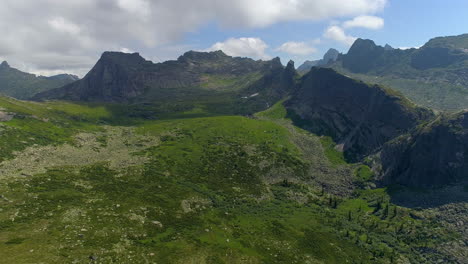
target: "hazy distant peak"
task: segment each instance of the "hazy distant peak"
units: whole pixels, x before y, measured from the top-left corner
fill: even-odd
[[[388,44],[387,43],[384,47],[384,49],[388,51],[389,50],[393,50],[394,48]]]
[[[3,61],[0,65],[0,67],[5,67],[10,68],[10,66],[7,61]]]

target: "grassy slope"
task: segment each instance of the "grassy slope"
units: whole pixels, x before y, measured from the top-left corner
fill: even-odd
[[[371,84],[378,84],[392,88],[402,93],[403,95],[419,105],[439,110],[448,111],[455,111],[468,108],[468,88],[462,85],[454,83],[449,80],[444,79],[445,74],[443,69],[434,69],[428,70],[422,73],[404,64],[400,65],[394,69],[381,73],[358,74],[352,73],[337,64],[332,67],[337,71],[353,78],[358,79]]]
[[[329,139],[317,137],[292,126],[281,103],[251,119],[237,116],[222,116],[195,118],[184,118],[183,112],[175,119],[147,121],[141,119],[126,127],[117,126],[109,127],[101,124],[125,124],[128,120],[118,120],[109,108],[61,103],[28,103],[2,98],[0,107],[19,114],[11,121],[3,122],[0,137],[2,149],[0,168],[12,168],[16,163],[29,168],[11,169],[0,185],[0,254],[7,263],[80,263],[95,259],[100,263],[342,263],[388,263],[408,260],[419,263],[443,259],[437,245],[456,237],[433,222],[412,217],[412,210],[392,205],[384,189],[356,190],[351,194],[353,183],[365,185],[373,176],[365,165],[346,164]],[[48,164],[45,169],[27,163],[27,158],[36,164]],[[22,164],[11,158],[15,157],[26,160]],[[49,144],[55,144],[54,151],[47,149]],[[69,160],[60,157],[64,154],[75,159]],[[57,166],[52,163],[58,159],[64,159]],[[187,111],[187,117],[192,117],[192,111]]]
[[[38,93],[56,88],[61,87],[71,82],[70,80],[64,79],[57,79],[42,77],[37,77],[32,74],[22,72],[12,68],[13,69],[2,69],[0,72],[0,93],[6,95],[22,99],[27,99],[31,98]]]

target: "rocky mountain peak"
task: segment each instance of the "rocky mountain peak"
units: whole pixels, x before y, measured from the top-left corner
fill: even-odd
[[[351,54],[366,52],[368,52],[376,49],[380,47],[381,48],[380,46],[376,45],[374,41],[369,39],[364,39],[358,38],[352,45],[348,52],[348,55]]]
[[[349,50],[347,54],[343,59],[343,66],[353,72],[358,73],[366,72],[373,68],[375,62],[381,55],[385,53],[385,49],[382,47],[375,44],[374,41],[367,39],[362,39],[358,38],[353,44]]]
[[[10,68],[10,66],[7,61],[3,61],[0,65],[1,68]]]
[[[113,52],[107,51],[102,54],[102,55],[98,63],[108,63],[124,65],[139,64],[147,62],[143,57],[141,57],[139,53],[133,53]]]
[[[340,53],[339,52],[339,51],[333,48],[331,48],[324,54],[321,65],[322,64],[328,64],[328,63],[336,61]]]
[[[193,50],[185,53],[177,59],[179,60],[177,61],[214,61],[222,59],[231,58],[222,51],[221,50],[209,52],[205,52],[193,51]]]

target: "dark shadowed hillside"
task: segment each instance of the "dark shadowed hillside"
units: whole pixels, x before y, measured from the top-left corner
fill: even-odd
[[[345,153],[348,158],[355,161],[378,150],[385,142],[408,131],[423,121],[433,117],[431,111],[416,106],[406,99],[392,91],[375,85],[373,86],[349,78],[338,73],[331,69],[321,68],[314,68],[302,78],[300,86],[287,103],[287,107],[296,115],[297,121],[305,128],[317,134],[331,136]]]
[[[455,114],[441,116],[432,121],[420,126],[409,134],[400,137],[386,144],[383,149],[381,157],[384,173],[383,177],[386,182],[420,187],[439,186],[450,183],[468,181],[468,111]]]

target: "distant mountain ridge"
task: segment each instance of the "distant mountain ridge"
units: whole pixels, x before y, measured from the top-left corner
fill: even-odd
[[[458,36],[433,38],[419,49],[394,49],[389,46],[384,47],[376,45],[372,40],[357,39],[347,53],[339,57],[337,61],[327,66],[335,69],[342,73],[367,82],[379,84],[391,87],[401,92],[416,103],[439,110],[460,110],[468,107],[468,34]]]
[[[27,73],[11,67],[5,60],[0,65],[0,93],[12,97],[19,99],[29,99],[38,93],[59,87],[78,80],[77,76],[69,74],[61,74],[49,77],[41,76],[37,76],[33,74]]]
[[[305,61],[302,65],[297,68],[298,72],[304,74],[308,72],[312,67],[317,66],[324,66],[330,63],[335,62],[340,54],[338,50],[331,48],[324,54],[324,55],[322,59],[313,61]]]

